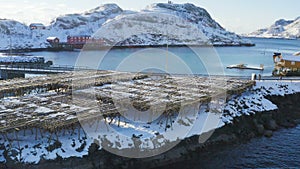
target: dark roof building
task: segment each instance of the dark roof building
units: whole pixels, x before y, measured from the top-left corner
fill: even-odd
[[[48,37],[47,40],[47,42],[52,43],[59,43],[60,42],[59,38],[55,37]]]
[[[46,29],[46,27],[41,23],[33,23],[29,25],[29,27],[31,30],[38,29]]]

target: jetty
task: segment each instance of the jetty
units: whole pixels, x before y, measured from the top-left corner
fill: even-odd
[[[5,80],[6,79],[20,78],[24,78],[26,73],[27,74],[43,75],[48,74],[55,74],[62,73],[71,72],[75,70],[89,70],[89,68],[85,67],[77,67],[65,65],[65,66],[58,65],[58,66],[41,65],[35,64],[27,64],[19,65],[13,64],[11,65],[0,65],[0,70],[1,78]]]
[[[196,103],[206,103],[221,95],[229,98],[233,95],[241,93],[255,84],[255,81],[237,79],[226,77],[210,77],[190,76],[158,74],[142,73],[134,73],[110,71],[88,71],[77,71],[24,79],[20,78],[8,80],[3,80],[0,85],[0,106],[0,132],[3,133],[30,128],[40,129],[52,132],[78,124],[78,118],[90,120],[93,119],[97,120],[98,116],[109,116],[112,118],[116,118],[120,116],[120,109],[115,103],[121,104],[123,100],[130,98],[132,102],[137,109],[142,111],[147,110],[150,106],[158,107],[163,104],[167,105],[164,113],[167,114],[177,112],[180,106],[187,106]],[[94,104],[89,104],[96,101],[96,108]]]
[[[50,67],[54,64],[53,63],[52,61],[45,61],[44,57],[38,56],[33,56],[22,54],[17,55],[9,54],[0,54],[0,71],[1,79],[3,79],[24,78],[26,73],[27,74],[40,74],[57,73],[61,73],[64,71],[70,71],[70,69],[64,68],[58,67],[60,68],[54,67]]]
[[[230,69],[243,69],[254,70],[258,70],[263,71],[264,70],[264,66],[262,64],[258,67],[254,66],[250,66],[243,64],[237,64],[235,65],[230,65],[225,68]]]

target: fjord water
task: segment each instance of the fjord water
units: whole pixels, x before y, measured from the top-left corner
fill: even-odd
[[[168,67],[176,66],[180,69],[181,65],[172,65],[171,61],[175,59],[174,56],[178,56],[183,61],[182,63],[187,65],[191,70],[193,74],[212,75],[219,75],[242,76],[249,76],[253,73],[261,74],[267,76],[271,76],[274,65],[272,58],[273,52],[280,52],[286,55],[290,55],[300,50],[300,40],[268,39],[250,38],[252,39],[248,39],[257,45],[253,47],[216,47],[212,48],[198,47],[194,48],[184,47],[169,47],[166,53],[166,47],[158,48],[160,50],[142,49],[138,48],[120,49],[115,49],[107,51],[89,51],[85,52],[84,57],[85,62],[97,64],[99,69],[110,70],[116,70],[118,66],[131,56],[139,53],[150,58],[156,56],[162,57],[157,61],[163,64],[170,66]],[[87,66],[83,63],[78,63],[76,58],[81,54],[78,50],[73,52],[33,52],[32,55],[39,56],[44,56],[46,60],[52,60],[55,65],[74,65]],[[265,71],[248,70],[226,69],[226,66],[234,64],[239,64],[242,63],[251,66],[259,67],[263,63]],[[213,57],[219,59],[221,63],[215,62],[210,62],[208,66],[204,59],[208,60]],[[102,55],[105,57],[100,61],[91,56],[99,56]],[[138,60],[136,64],[141,63]],[[93,63],[98,62],[100,63]]]
[[[300,168],[300,126],[295,127],[297,128],[287,129],[283,129],[273,133],[275,134],[270,138],[262,137],[264,138],[255,138],[248,142],[241,144],[237,144],[211,149],[204,153],[201,153],[197,158],[197,160],[187,161],[182,162],[175,164],[173,168],[187,168],[191,169],[208,168],[213,168],[211,169],[220,168]]]

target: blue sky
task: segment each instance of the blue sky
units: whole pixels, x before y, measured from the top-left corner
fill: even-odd
[[[188,2],[207,9],[211,16],[224,27],[229,30],[239,33],[247,33],[256,30],[256,29],[270,26],[274,21],[281,18],[288,19],[293,19],[300,16],[300,12],[299,8],[300,4],[300,0],[193,0],[189,1],[181,0],[172,0],[176,3],[184,3]],[[137,1],[129,0],[0,0],[0,18],[4,18],[15,19],[28,24],[35,21],[49,24],[52,19],[59,15],[76,12],[80,12],[91,9],[102,4],[109,3],[117,3],[122,9],[139,10],[152,3],[161,2],[167,2],[167,0],[164,1],[160,0],[135,0]]]

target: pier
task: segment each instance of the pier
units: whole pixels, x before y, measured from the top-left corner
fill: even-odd
[[[53,74],[62,73],[71,72],[75,70],[88,70],[88,68],[86,67],[82,67],[66,66],[68,65],[62,66],[50,66],[45,64],[41,65],[39,64],[35,64],[29,63],[31,64],[18,64],[4,65],[0,65],[0,70],[1,78],[5,80],[6,79],[20,78],[24,78],[25,76],[25,74],[43,74],[41,75],[49,74]]]
[[[77,71],[58,74],[51,74],[46,76],[23,79],[14,79],[2,81],[0,85],[0,94],[1,98],[0,115],[1,119],[0,126],[0,132],[4,133],[25,128],[37,128],[49,131],[56,131],[66,127],[72,126],[78,123],[78,116],[81,119],[96,119],[100,116],[109,116],[113,118],[120,116],[119,110],[115,103],[122,104],[122,100],[129,98],[137,109],[142,111],[147,110],[149,106],[159,107],[164,104],[168,106],[163,113],[167,114],[178,111],[178,108],[182,106],[188,106],[196,103],[200,104],[209,102],[220,95],[226,95],[225,99],[230,97],[235,94],[240,94],[256,83],[254,81],[234,79],[235,78],[216,77],[182,76],[178,75],[174,76],[159,74],[134,73],[110,71]],[[96,108],[94,104],[89,104],[96,101]],[[95,109],[100,110],[95,113]],[[126,106],[122,107],[126,109]]]

